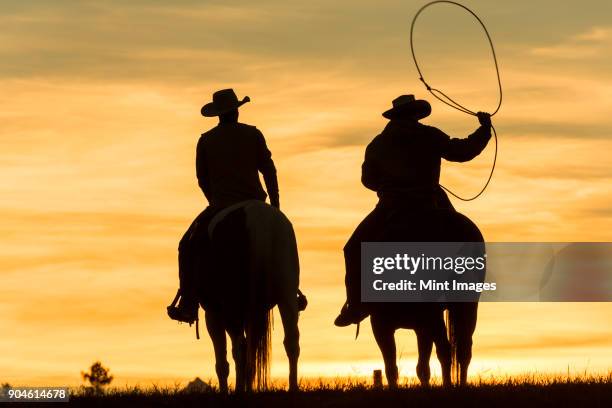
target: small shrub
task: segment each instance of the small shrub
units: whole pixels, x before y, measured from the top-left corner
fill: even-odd
[[[104,367],[101,362],[97,361],[92,364],[88,372],[81,372],[81,375],[84,381],[89,382],[91,386],[88,387],[88,391],[97,394],[103,393],[104,387],[110,384],[114,378],[110,373],[109,369]]]

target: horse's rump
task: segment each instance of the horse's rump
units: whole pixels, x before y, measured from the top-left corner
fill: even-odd
[[[214,303],[227,303],[229,299],[245,297],[243,287],[248,287],[251,293],[255,292],[263,308],[268,309],[284,300],[289,300],[295,297],[299,284],[299,261],[296,238],[291,223],[283,213],[276,208],[257,200],[249,200],[231,207],[217,214],[211,222],[209,233],[211,240],[210,250],[203,256],[205,263],[201,268],[203,292],[206,296],[210,296]]]
[[[284,214],[278,209],[260,201],[254,201],[245,207],[246,217],[246,228],[248,232],[250,245],[252,276],[265,286],[261,288],[262,299],[265,299],[266,306],[270,308],[282,301],[295,301],[299,283],[299,259],[296,239],[292,224]]]

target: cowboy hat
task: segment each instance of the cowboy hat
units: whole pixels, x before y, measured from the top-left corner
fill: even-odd
[[[204,105],[201,109],[201,114],[206,117],[211,117],[218,116],[231,111],[250,101],[250,97],[246,96],[240,101],[237,97],[233,89],[225,89],[214,92],[213,96],[213,101]]]
[[[426,100],[416,100],[414,95],[402,95],[393,100],[393,107],[382,114],[386,119],[396,119],[406,117],[411,117],[418,120],[426,117],[431,114],[431,105]]]

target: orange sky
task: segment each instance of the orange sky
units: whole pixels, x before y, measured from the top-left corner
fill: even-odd
[[[117,383],[165,383],[214,375],[211,341],[205,336],[197,342],[192,331],[169,320],[164,312],[177,287],[176,246],[183,231],[206,203],[195,181],[194,153],[198,135],[216,123],[199,115],[200,108],[214,90],[230,86],[253,100],[242,109],[241,120],[258,126],[265,135],[278,168],[282,207],[296,227],[302,266],[302,286],[311,303],[301,318],[303,376],[367,375],[383,365],[367,323],[355,342],[353,329],[337,329],[331,324],[344,298],[342,246],[359,220],[374,206],[376,196],[359,185],[360,167],[365,146],[386,124],[380,115],[401,92],[427,97],[410,62],[408,40],[409,21],[422,2],[407,1],[256,2],[130,2],[3,2],[0,39],[0,171],[4,178],[0,186],[0,315],[0,380],[18,384],[78,384],[80,371],[98,358],[115,373]],[[612,147],[612,83],[610,79],[612,32],[608,19],[612,6],[603,0],[570,5],[550,1],[468,2],[487,22],[497,47],[504,85],[504,106],[494,120],[500,139],[498,166],[492,183],[484,196],[472,204],[455,203],[458,209],[477,222],[488,241],[609,241],[612,224],[610,151]],[[612,365],[611,304],[532,304],[482,304],[475,341],[473,373],[483,375],[525,372],[608,371]],[[495,105],[495,83],[486,45],[477,27],[458,10],[441,8],[424,15],[417,28],[417,38],[428,80],[474,109],[486,110]],[[443,164],[442,182],[465,195],[476,192],[485,180],[492,158],[492,145],[471,164]],[[476,120],[432,101],[433,114],[423,122],[463,137],[477,126]],[[398,336],[402,374],[413,375],[416,338],[407,331]],[[286,367],[278,318],[272,374],[284,375]]]

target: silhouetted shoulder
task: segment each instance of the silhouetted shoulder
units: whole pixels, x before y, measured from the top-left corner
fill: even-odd
[[[242,132],[246,133],[251,134],[255,137],[263,137],[262,133],[256,126],[242,123],[237,123],[237,125]]]
[[[216,133],[218,126],[214,126],[216,127],[212,128],[205,132],[201,134],[201,135],[198,141],[198,146],[203,145],[206,140],[214,134]]]
[[[366,149],[368,149],[372,150],[381,145],[384,141],[385,137],[385,132],[381,133],[376,136],[371,140]]]
[[[371,173],[368,168],[371,168],[374,163],[378,161],[380,157],[384,157],[384,153],[383,151],[385,143],[384,142],[384,134],[382,133],[373,138],[373,139],[367,146],[365,150],[365,157],[364,162],[362,168],[362,173]],[[366,187],[370,188],[365,182]],[[363,183],[363,176],[362,181]]]
[[[421,124],[419,124],[422,130],[427,133],[428,136],[431,137],[435,138],[436,140],[440,140],[444,141],[449,139],[450,138],[446,133],[439,129],[435,127],[427,125]]]
[[[251,125],[239,122],[235,124],[237,125],[237,126],[246,131],[254,131],[259,132],[259,131],[255,125]]]
[[[423,132],[426,136],[432,143],[434,145],[439,148],[441,148],[450,141],[450,136],[441,130],[435,127],[423,124],[419,124]]]
[[[262,138],[263,136],[261,132],[254,126],[238,122],[238,123],[218,125],[203,133],[202,133],[198,143],[200,145],[205,145],[208,141],[223,137],[224,136],[233,134],[238,135],[248,135],[257,138]]]

